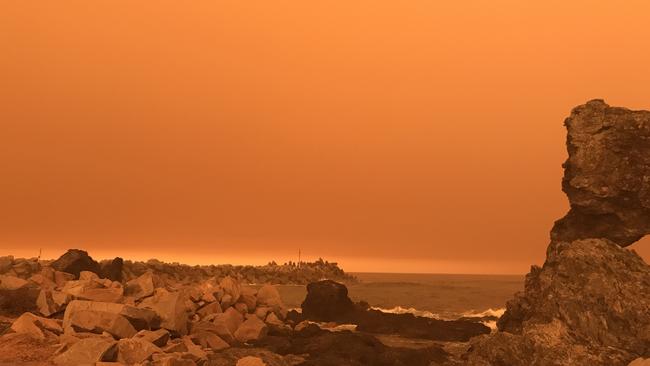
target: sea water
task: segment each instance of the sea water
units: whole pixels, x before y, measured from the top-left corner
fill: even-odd
[[[465,316],[499,316],[503,313],[506,303],[517,292],[523,290],[524,275],[473,275],[451,274],[407,274],[385,273],[351,273],[359,279],[359,284],[348,284],[349,295],[353,301],[366,301],[374,308],[393,313],[411,313],[420,316],[442,319],[454,319]],[[285,303],[291,308],[299,308],[306,295],[306,286],[278,286]]]

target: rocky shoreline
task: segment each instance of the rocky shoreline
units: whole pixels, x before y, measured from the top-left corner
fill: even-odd
[[[443,364],[450,357],[441,342],[466,342],[473,337],[491,332],[477,320],[446,321],[415,317],[410,314],[388,314],[373,310],[365,303],[352,304],[344,285],[330,280],[311,283],[301,312],[287,310],[275,286],[267,284],[257,288],[248,286],[229,276],[211,278],[193,283],[179,282],[173,277],[163,277],[150,270],[133,279],[115,271],[118,259],[99,266],[85,251],[70,250],[57,260],[43,265],[27,279],[16,276],[13,269],[0,276],[0,295],[4,317],[0,324],[0,363],[30,362],[35,365],[220,365],[418,365]],[[377,337],[390,335],[402,338],[423,338],[431,341],[420,347],[404,347],[387,345]],[[356,330],[336,330],[336,324],[352,324]],[[27,262],[36,269],[38,261]],[[22,268],[26,262],[18,261],[18,267]],[[323,318],[322,313],[330,314],[332,318]],[[39,352],[29,353],[37,345]],[[121,281],[109,278],[119,276]]]

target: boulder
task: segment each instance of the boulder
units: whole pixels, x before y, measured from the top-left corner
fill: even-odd
[[[132,325],[135,330],[150,329],[157,329],[160,324],[160,319],[154,311],[147,309],[143,309],[123,304],[74,300],[67,305],[64,315],[63,322],[63,326],[64,330],[71,326],[71,318],[74,313],[80,311],[87,311],[104,312],[121,315]]]
[[[234,342],[234,338],[233,333],[227,325],[223,322],[218,321],[216,322],[201,321],[192,325],[192,334],[205,331],[213,333],[219,336],[223,340],[229,344],[231,344]]]
[[[254,311],[255,308],[256,310],[257,304],[257,290],[251,287],[247,286],[242,286],[241,291],[240,301],[246,304],[249,311]]]
[[[650,366],[650,357],[649,359],[637,358],[628,365],[629,366]]]
[[[142,338],[134,338],[132,339],[120,339],[117,344],[117,362],[119,362],[130,365],[144,362],[150,358],[155,353],[162,353],[163,351],[152,343]]]
[[[241,295],[241,285],[235,280],[229,276],[225,276],[220,282],[220,287],[224,290],[225,294],[230,295],[232,304],[236,303],[239,299]]]
[[[107,337],[92,337],[83,339],[71,345],[68,350],[57,356],[53,360],[56,365],[61,366],[95,365],[96,362],[107,361],[114,361],[116,358],[116,348],[117,342]]]
[[[605,238],[622,246],[630,245],[650,232],[650,153],[650,111],[633,111],[625,108],[611,107],[601,100],[594,100],[575,108],[565,122],[567,129],[567,148],[569,156],[564,165],[563,191],[567,194],[571,208],[567,215],[555,223],[551,235],[553,242],[572,242],[579,239],[596,238]]]
[[[224,312],[216,316],[213,321],[214,324],[219,324],[225,326],[233,335],[244,320],[243,315],[232,307],[230,307]]]
[[[125,287],[125,295],[134,297],[135,300],[139,300],[146,297],[152,296],[154,292],[157,287],[162,287],[162,283],[160,279],[150,271],[148,271],[135,279],[128,281]]]
[[[212,332],[204,331],[197,331],[199,332],[192,333],[191,337],[195,343],[199,344],[202,347],[211,349],[215,351],[219,351],[230,347],[230,345],[219,337],[218,335]]]
[[[314,283],[310,283],[307,287],[307,295],[304,301],[301,305],[303,316],[307,319],[326,322],[333,321],[344,318],[355,311],[355,305],[348,296],[348,291],[345,285],[329,280],[324,280]],[[258,292],[258,301],[262,301]]]
[[[155,292],[154,296],[145,298],[138,307],[153,310],[160,317],[161,321],[160,326],[177,335],[186,335],[187,331],[188,315],[185,306],[185,296],[180,292],[170,292],[164,289],[159,288]]]
[[[197,365],[194,360],[185,358],[181,358],[181,355],[170,355],[170,356],[155,360],[151,365],[154,366],[195,366]]]
[[[165,353],[175,353],[180,352],[180,353],[188,351],[187,347],[183,341],[183,340],[179,338],[176,338],[169,341],[168,344],[163,347],[162,348]]]
[[[72,296],[64,293],[53,290],[41,290],[37,299],[36,304],[39,312],[43,315],[47,317],[64,310],[67,304],[72,300]]]
[[[5,290],[12,291],[20,289],[29,285],[29,281],[15,276],[0,275],[0,290]]]
[[[511,359],[511,365],[526,365],[534,359],[551,364],[565,361],[571,354],[571,365],[626,365],[639,356],[650,356],[650,313],[650,296],[639,296],[650,293],[650,268],[635,252],[624,249],[607,239],[585,239],[570,243],[560,242],[551,244],[544,267],[534,267],[527,276],[524,291],[507,303],[507,310],[497,323],[501,333],[508,334],[476,341],[469,359],[477,365],[507,358]]]
[[[14,258],[13,256],[3,256],[1,257],[0,258],[0,274],[3,274],[7,272],[11,269],[12,269]]]
[[[131,323],[123,316],[117,313],[93,310],[79,310],[71,313],[67,320],[71,328],[77,331],[88,332],[100,334],[105,332],[110,334],[117,339],[128,338],[133,337],[137,332]]]
[[[50,266],[56,270],[72,274],[78,279],[81,271],[89,271],[100,275],[101,271],[99,263],[91,258],[86,251],[75,249],[69,249],[66,253],[50,264]]]
[[[154,331],[150,330],[142,330],[137,333],[133,338],[145,340],[153,344],[158,347],[162,347],[165,346],[170,338],[170,333],[165,329],[159,329]]]
[[[99,283],[101,283],[100,278],[98,274],[90,271],[80,271],[78,280],[88,282],[93,280]]]
[[[222,313],[221,305],[217,302],[213,302],[206,305],[202,307],[197,310],[197,314],[202,318],[204,318],[209,315],[214,314]]]
[[[19,277],[26,279],[30,277],[34,274],[40,271],[41,267],[37,258],[27,259],[19,258],[21,259],[15,259],[12,267],[12,271]]]
[[[13,332],[27,334],[36,339],[45,339],[47,335],[57,335],[63,332],[61,321],[39,317],[31,313],[25,313],[13,322],[10,328]]]
[[[41,273],[36,273],[29,278],[29,281],[36,284],[42,289],[53,289],[56,287],[56,283],[54,281],[52,275],[52,279],[49,278],[45,276]],[[53,271],[52,274],[53,276]]]
[[[236,366],[267,366],[267,364],[263,362],[261,358],[249,356],[247,356],[238,360]]]
[[[54,271],[54,281],[58,289],[59,288],[63,288],[67,282],[75,279],[75,275],[69,273],[58,271]]]
[[[244,343],[252,341],[256,341],[264,337],[268,332],[268,326],[261,320],[255,316],[251,316],[239,326],[239,328],[235,331],[234,336],[238,341]]]
[[[192,358],[198,361],[203,361],[207,359],[207,354],[201,347],[201,346],[196,345],[189,336],[183,336],[182,338],[183,342],[187,348],[187,352],[192,355]]]
[[[266,319],[267,315],[270,311],[271,309],[268,307],[261,306],[256,309],[255,310],[255,315],[259,318],[263,320],[264,319]]]
[[[284,306],[280,294],[275,286],[268,284],[266,284],[260,288],[257,293],[257,303],[261,305],[261,306],[274,307]],[[345,296],[347,296],[347,288],[346,290]]]
[[[232,296],[229,294],[224,294],[221,299],[220,304],[221,308],[224,309],[228,308],[234,304],[234,302]]]
[[[269,313],[266,318],[265,322],[268,324],[277,326],[281,326],[285,324],[277,317],[275,313]]]
[[[115,303],[120,302],[123,298],[123,289],[120,285],[107,287],[105,282],[97,278],[95,273],[89,272],[81,272],[84,273],[93,275],[85,275],[83,279],[72,281],[68,281],[61,290],[61,292],[68,294],[78,299],[101,302],[108,302]]]
[[[244,315],[248,313],[248,307],[245,303],[241,302],[239,303],[237,303],[233,306],[235,309],[236,310]]]
[[[5,275],[0,275],[0,314],[13,315],[18,315],[27,312],[37,311],[36,302],[40,292],[40,290],[36,285],[18,277]]]
[[[100,271],[103,278],[110,279],[112,281],[116,281],[121,282],[123,279],[123,273],[122,275],[123,267],[123,258],[117,257],[110,261],[105,262],[100,265]]]

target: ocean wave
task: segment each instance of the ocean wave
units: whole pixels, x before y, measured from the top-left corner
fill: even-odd
[[[498,318],[499,318],[505,313],[506,309],[504,308],[500,308],[494,309],[490,308],[486,310],[481,312],[479,312],[472,310],[468,311],[461,314],[463,317],[476,317],[478,318],[492,316]]]
[[[428,311],[420,310],[413,308],[406,308],[399,306],[397,306],[390,309],[388,309],[377,307],[371,307],[371,309],[380,311],[385,313],[400,314],[412,314],[416,316],[429,318],[436,319],[441,319],[440,315]]]

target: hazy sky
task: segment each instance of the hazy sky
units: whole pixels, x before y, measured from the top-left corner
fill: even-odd
[[[46,257],[56,257],[69,247],[85,248],[96,257],[157,258],[195,263],[248,262],[295,259],[299,247],[309,260],[320,256],[341,262],[346,270],[373,271],[489,273],[527,273],[530,263],[542,264],[552,224],[569,208],[560,184],[566,154],[563,121],[573,107],[594,98],[636,109],[650,109],[650,34],[648,1],[324,1],[12,1],[0,3],[0,244],[1,252],[33,257],[41,247]],[[650,259],[650,240],[633,246]]]

